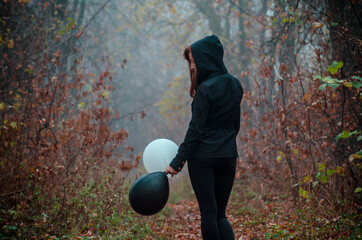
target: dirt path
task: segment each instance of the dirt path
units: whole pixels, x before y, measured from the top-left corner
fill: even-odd
[[[201,223],[201,219],[198,208],[197,201],[188,199],[177,203],[178,204],[169,204],[169,206],[173,211],[172,217],[166,223],[164,227],[168,229],[174,239],[182,240],[186,239],[191,240],[201,240],[201,229],[200,225]],[[228,214],[228,219],[233,227],[236,239],[241,240],[247,240],[251,238],[243,234],[240,227],[245,218],[240,216],[235,216]]]
[[[227,211],[227,217],[233,228],[236,240],[276,239],[361,239],[361,215],[353,211],[350,215],[342,214],[328,215],[324,216],[320,215],[315,216],[315,212],[301,208],[297,210],[293,208],[293,204],[291,199],[276,199],[266,202],[256,210],[245,202],[230,202]],[[154,237],[148,239],[187,240],[201,240],[201,221],[197,203],[195,199],[186,199],[174,204],[168,204],[168,213],[164,215],[162,219],[158,219],[163,223],[156,228]],[[153,225],[152,229],[155,229]]]

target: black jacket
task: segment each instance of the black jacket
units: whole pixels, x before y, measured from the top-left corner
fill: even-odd
[[[170,164],[175,170],[180,171],[187,160],[197,158],[225,158],[238,157],[236,142],[236,136],[240,127],[240,105],[243,95],[243,90],[239,80],[228,73],[223,61],[223,47],[217,36],[213,35],[204,38],[196,42],[191,45],[191,51],[195,62],[198,75],[198,85],[195,96],[191,105],[192,117],[184,141],[180,146],[177,154]]]

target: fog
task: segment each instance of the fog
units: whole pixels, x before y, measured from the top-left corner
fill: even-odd
[[[84,65],[99,65],[99,53],[103,52],[109,56],[115,89],[112,93],[110,104],[113,109],[119,111],[121,118],[115,122],[114,128],[124,128],[130,134],[126,144],[134,147],[136,153],[141,153],[146,145],[152,140],[158,138],[168,138],[180,145],[187,128],[190,111],[180,120],[168,121],[160,115],[160,106],[156,104],[161,102],[165,93],[170,90],[169,86],[177,76],[182,77],[180,96],[179,100],[189,111],[191,99],[188,95],[188,86],[189,82],[187,64],[182,55],[184,47],[213,32],[208,28],[207,21],[192,1],[118,1],[114,0],[109,2],[85,31],[84,38],[79,43],[80,48],[86,49],[88,58]],[[97,10],[103,6],[104,2],[92,3],[86,1],[84,23],[92,19]],[[141,118],[141,111],[145,112],[145,117]],[[76,25],[82,26],[83,22]]]

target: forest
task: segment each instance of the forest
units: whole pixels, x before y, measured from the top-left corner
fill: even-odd
[[[146,173],[141,156],[148,143],[157,138],[170,139],[179,145],[183,140],[191,117],[189,89],[190,74],[182,54],[186,46],[210,34],[217,35],[225,48],[224,61],[229,72],[239,79],[244,91],[241,107],[240,131],[237,137],[238,153],[236,177],[226,212],[237,239],[362,239],[362,164],[362,127],[361,108],[362,90],[361,61],[362,45],[361,0],[100,0],[0,0],[0,239],[201,239],[200,217],[186,168],[170,180],[170,197],[164,210],[152,216],[142,216],[132,210],[128,197],[130,187],[135,180]]]

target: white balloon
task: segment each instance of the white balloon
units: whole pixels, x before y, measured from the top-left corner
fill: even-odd
[[[156,139],[149,143],[146,147],[143,154],[143,163],[146,169],[149,173],[160,171],[164,171],[169,164],[176,155],[178,150],[178,145],[172,141],[167,139]]]

